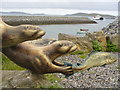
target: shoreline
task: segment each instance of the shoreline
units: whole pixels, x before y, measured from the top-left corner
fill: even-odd
[[[59,24],[91,24],[98,23],[94,21],[89,19],[90,18],[84,17],[76,17],[62,16],[1,16],[4,22],[5,22],[10,25],[16,26],[17,25],[25,24],[40,25],[44,25]]]

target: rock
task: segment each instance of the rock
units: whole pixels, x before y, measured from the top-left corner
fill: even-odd
[[[120,23],[118,23],[120,20],[118,19],[115,20],[115,21],[111,23],[107,26],[102,29],[107,36],[113,35],[114,34],[118,34],[118,24]]]
[[[47,82],[46,78],[42,75],[37,75],[33,74],[28,71],[24,71],[10,70],[3,70],[2,73],[2,84],[1,83],[0,86],[1,84],[3,89],[4,88],[31,88],[39,86],[44,86],[42,85],[47,86],[51,84],[48,80]]]
[[[103,47],[103,51],[107,50],[106,49],[107,44],[106,39],[106,37],[103,31],[98,31],[100,32],[88,33],[83,37],[78,37],[70,35],[59,33],[58,38],[60,40],[67,40],[71,41],[75,43],[77,43],[78,49],[78,50],[86,52],[91,52],[93,50],[93,46],[92,41],[96,40],[101,44],[99,45]]]
[[[118,48],[118,42],[119,34],[118,36],[119,24],[118,26],[120,19],[118,18],[113,22],[111,23],[107,26],[102,29],[102,30],[105,34],[108,38],[109,36],[109,40],[114,44],[117,45]]]
[[[60,40],[65,40],[72,41],[72,42],[77,44],[78,48],[78,50],[86,52],[89,52],[93,50],[92,45],[92,43],[90,39],[88,38],[90,37],[78,37],[70,35],[59,33],[58,38]]]
[[[111,43],[117,46],[118,49],[118,38],[120,38],[120,36],[119,36],[116,34],[108,36],[107,35],[108,41],[109,39]]]
[[[97,32],[91,33],[87,33],[86,36],[90,38],[91,38],[92,41],[97,40],[99,42],[100,46],[102,46],[104,52],[106,50],[107,42],[106,41],[106,37],[103,31],[102,30]]]

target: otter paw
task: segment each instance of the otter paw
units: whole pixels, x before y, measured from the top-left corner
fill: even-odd
[[[73,72],[72,67],[73,66],[68,66],[66,70],[66,73],[64,74],[65,76],[65,78],[67,78],[75,73]]]
[[[64,65],[67,66],[72,66],[72,64],[67,62],[64,62]]]
[[[72,75],[74,73],[72,69],[72,66],[67,66],[69,67],[64,67],[63,74],[66,75]]]

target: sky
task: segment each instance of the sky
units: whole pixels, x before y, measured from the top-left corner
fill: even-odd
[[[70,14],[80,12],[84,10],[85,11],[90,12],[94,10],[94,11],[98,11],[98,10],[102,12],[100,13],[106,12],[107,15],[108,11],[111,11],[112,14],[116,14],[117,13],[118,9],[118,4],[119,0],[1,0],[0,3],[1,1],[0,7],[0,11],[20,11],[20,12],[22,11],[30,13],[30,12],[33,13],[37,13],[54,14]],[[116,12],[114,12],[115,10]]]
[[[97,0],[1,0],[1,2],[118,2],[120,0],[99,0],[101,1]]]

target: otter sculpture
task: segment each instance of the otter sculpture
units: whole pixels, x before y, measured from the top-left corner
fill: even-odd
[[[84,63],[80,64],[76,67],[75,67],[71,64],[66,64],[66,65],[56,61],[55,59],[63,55],[67,54],[76,50],[77,48],[77,46],[71,42],[70,41],[66,41],[64,40],[51,42],[49,45],[41,47],[34,45],[31,44],[27,42],[23,42],[25,41],[32,40],[39,38],[40,38],[46,33],[37,26],[29,25],[12,26],[8,25],[5,23],[0,19],[0,37],[3,37],[1,38],[0,39],[0,43],[2,43],[2,45],[0,45],[0,48],[3,48],[2,51],[4,54],[14,62],[20,66],[28,69],[35,73],[39,74],[52,73],[62,73],[68,76],[76,72],[82,71],[92,67],[95,66],[99,66],[112,63],[116,61],[116,57],[109,53],[97,53],[90,56],[92,57],[88,57]]]
[[[10,47],[6,48],[3,48],[3,53],[14,62],[19,65],[30,70],[35,73],[39,74],[52,73],[61,73],[66,75],[68,74],[72,74],[73,72],[72,67],[70,66],[66,66],[63,64],[59,62],[55,61],[55,59],[63,55],[67,54],[76,50],[77,49],[76,44],[75,46],[72,42],[68,41],[62,40],[61,41],[57,41],[53,42],[50,44],[46,46],[42,47],[37,46],[30,44],[27,42],[22,43],[15,46]]]
[[[92,52],[85,60],[82,64],[77,63],[77,65],[73,65],[69,63],[66,63],[67,66],[72,66],[73,71],[74,73],[86,70],[87,69],[89,69],[93,67],[106,65],[114,63],[117,59],[117,56],[112,53],[106,52]]]
[[[0,48],[3,48],[13,46],[25,41],[37,39],[42,37],[45,33],[45,31],[41,30],[39,26],[31,25],[23,25],[15,26],[11,26],[3,22],[1,18],[0,19]]]

